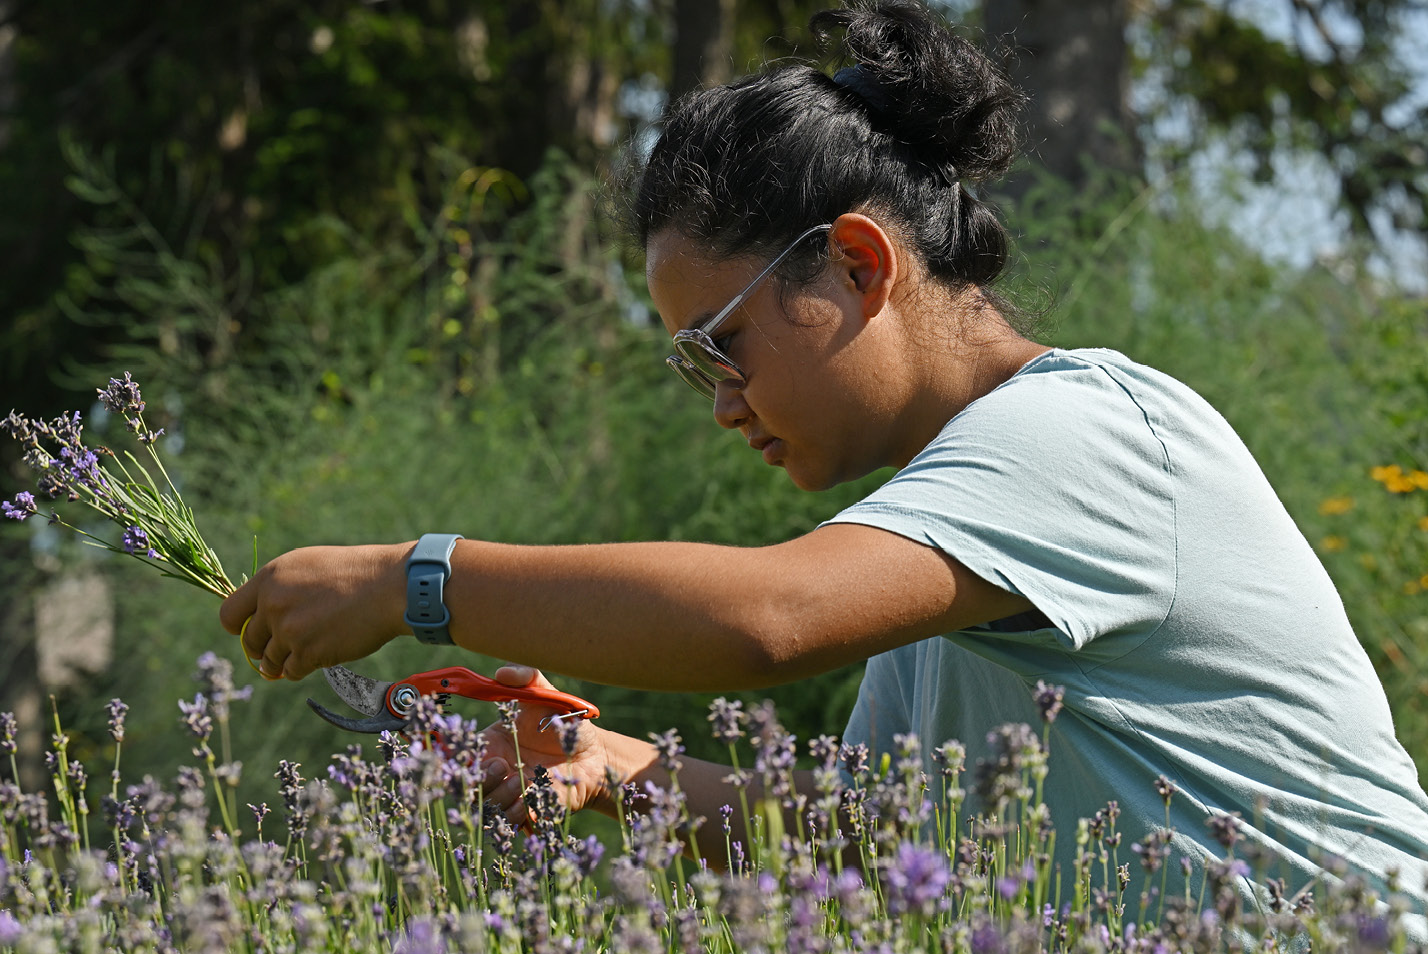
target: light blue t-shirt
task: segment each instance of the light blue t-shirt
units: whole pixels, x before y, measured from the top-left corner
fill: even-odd
[[[1065,688],[1064,710],[1052,727],[1046,797],[1058,835],[1058,859],[1068,879],[1077,822],[1116,798],[1121,810],[1119,859],[1140,870],[1129,845],[1165,822],[1165,806],[1153,783],[1163,773],[1181,789],[1172,801],[1173,851],[1200,863],[1224,854],[1204,822],[1211,813],[1239,812],[1246,837],[1275,856],[1267,877],[1284,877],[1292,894],[1321,872],[1325,859],[1338,856],[1379,884],[1395,868],[1422,915],[1428,869],[1428,803],[1411,759],[1395,738],[1386,697],[1328,575],[1239,438],[1219,414],[1184,384],[1109,350],[1047,351],[951,420],[929,446],[880,489],[831,520],[876,526],[942,550],[994,585],[1027,597],[1052,625],[1032,629],[979,627],[909,645],[871,659],[844,739],[891,752],[895,733],[916,732],[926,751],[952,737],[967,745],[969,770],[986,752],[987,731],[1004,722],[1041,723],[1030,690],[1039,679]]]

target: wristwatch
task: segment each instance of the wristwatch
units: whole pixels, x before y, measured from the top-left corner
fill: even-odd
[[[428,533],[422,536],[407,561],[407,607],[404,620],[419,641],[434,645],[451,645],[452,641],[448,629],[450,615],[444,603],[443,593],[444,585],[451,573],[450,554],[461,535]]]

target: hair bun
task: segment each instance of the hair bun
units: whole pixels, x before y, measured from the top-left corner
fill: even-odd
[[[1019,154],[1020,138],[1019,115],[1026,98],[992,59],[967,41],[956,35],[941,18],[919,3],[902,0],[881,0],[818,13],[810,22],[814,32],[836,61],[855,64],[855,70],[839,70],[835,81],[859,95],[876,115],[882,128],[936,164],[954,167],[956,177],[965,181],[984,181],[1004,175]]]

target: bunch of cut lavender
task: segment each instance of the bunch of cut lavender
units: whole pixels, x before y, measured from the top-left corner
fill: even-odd
[[[50,422],[28,418],[12,410],[0,427],[24,445],[24,462],[38,473],[37,491],[45,499],[84,503],[120,528],[119,542],[103,539],[67,521],[51,509],[48,520],[83,535],[88,543],[114,552],[126,554],[161,569],[166,575],[181,579],[225,598],[235,589],[211,547],[202,538],[189,507],[185,504],[153,446],[164,431],[149,428],[142,415],[145,408],[138,385],[127,371],[122,379],[111,378],[106,388],[97,389],[101,405],[124,420],[127,429],[147,451],[159,480],[128,450],[119,455],[102,446],[91,449],[83,444],[81,413],[64,414]],[[2,516],[21,521],[42,513],[34,493],[23,491],[0,503]]]

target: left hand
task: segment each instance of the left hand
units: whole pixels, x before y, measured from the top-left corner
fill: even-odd
[[[412,544],[393,545],[308,547],[292,551],[269,562],[225,600],[220,608],[220,622],[229,632],[242,635],[243,647],[250,659],[259,660],[259,672],[267,679],[300,679],[317,669],[367,656],[407,629],[403,621],[406,602],[404,565]]]

